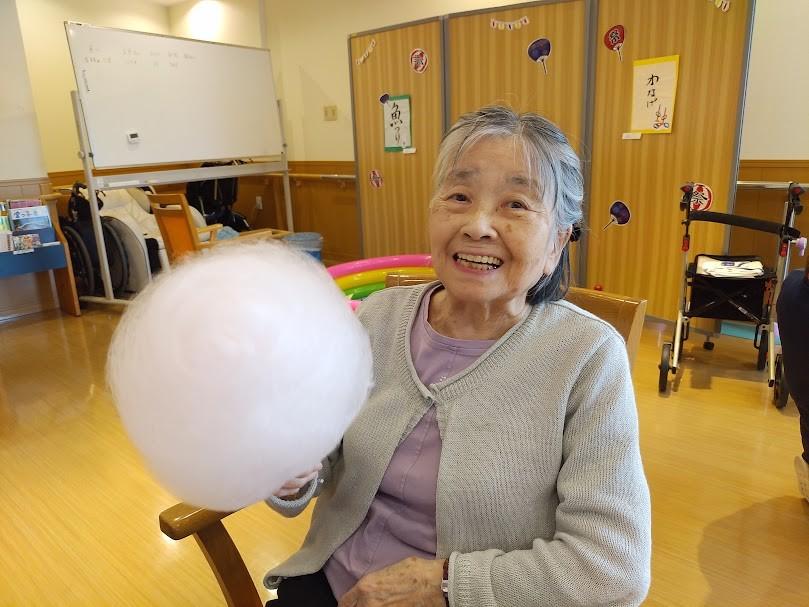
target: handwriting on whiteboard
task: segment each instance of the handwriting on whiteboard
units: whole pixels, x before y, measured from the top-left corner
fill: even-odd
[[[138,49],[127,47],[121,50],[121,54],[120,59],[109,55],[104,55],[101,49],[96,45],[90,45],[88,49],[88,53],[84,58],[85,64],[102,65],[107,64],[136,65],[140,64],[138,60],[146,51],[139,51]],[[188,62],[197,60],[195,56],[186,52],[168,51],[164,53],[152,50],[148,52],[151,62],[151,67],[155,68],[159,68],[166,64],[169,68],[177,69],[181,67],[181,62]],[[166,61],[165,64],[161,60]]]

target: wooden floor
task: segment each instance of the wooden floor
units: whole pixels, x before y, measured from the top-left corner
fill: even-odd
[[[223,605],[217,586],[193,540],[173,543],[158,532],[157,514],[174,500],[149,477],[123,433],[103,380],[106,349],[119,314],[113,310],[93,309],[79,319],[50,313],[0,326],[0,606],[57,605]],[[661,326],[646,327],[635,371],[642,433],[642,449],[653,498],[654,544],[653,581],[647,606],[809,606],[809,505],[798,496],[791,460],[799,451],[798,418],[793,402],[781,413],[773,407],[762,375],[754,370],[754,351],[748,342],[723,336],[712,353],[703,350],[696,338],[687,344],[684,370],[670,397],[656,394]],[[294,521],[283,520],[261,504],[234,515],[227,522],[257,582],[266,570],[292,552],[303,537],[309,514]]]

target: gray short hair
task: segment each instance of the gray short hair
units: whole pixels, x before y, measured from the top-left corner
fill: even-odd
[[[495,137],[513,137],[522,142],[529,174],[539,185],[538,197],[551,209],[556,231],[564,232],[582,221],[582,205],[584,188],[579,159],[563,132],[552,122],[536,114],[530,113],[519,114],[509,108],[501,106],[486,106],[475,112],[462,115],[443,137],[433,175],[434,190],[438,191],[463,152],[484,138]],[[556,268],[550,275],[543,276],[540,280],[528,293],[528,302],[532,304],[560,299],[565,296],[569,283],[570,265],[567,245],[562,252]]]

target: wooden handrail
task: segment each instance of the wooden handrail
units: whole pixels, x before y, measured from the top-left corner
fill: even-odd
[[[340,174],[323,174],[301,173],[289,173],[289,178],[294,179],[308,181],[333,180],[356,180],[356,175]],[[276,172],[268,174],[271,176],[277,176],[282,177],[283,173]]]
[[[755,181],[737,181],[736,185],[738,189],[767,189],[786,190],[792,182]]]

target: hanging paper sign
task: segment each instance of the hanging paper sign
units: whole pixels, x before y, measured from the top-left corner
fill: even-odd
[[[401,96],[389,96],[388,100],[383,104],[384,136],[385,151],[394,152],[400,152],[404,149],[412,146],[410,95]]]
[[[659,133],[670,133],[672,128],[678,76],[679,55],[668,56],[633,61],[633,100],[631,126],[631,131],[654,134]]]
[[[529,46],[527,50],[529,58],[536,62],[541,63],[546,76],[548,72],[546,63],[551,51],[551,42],[546,38],[541,38],[533,41]]]
[[[629,223],[631,217],[632,216],[628,207],[623,201],[617,200],[610,206],[609,212],[612,220],[606,225],[604,226],[603,230],[606,230],[609,226],[614,224],[621,225],[625,225]]]
[[[607,31],[604,37],[604,44],[612,51],[617,52],[621,62],[623,61],[622,52],[622,48],[624,43],[625,31],[623,25],[615,25]]]
[[[414,72],[419,73],[424,73],[428,65],[428,55],[423,49],[417,48],[410,53],[410,65]]]
[[[512,21],[503,21],[492,18],[490,22],[492,28],[501,31],[509,31],[518,30],[530,23],[528,16],[524,16],[519,19]]]
[[[707,185],[700,183],[694,183],[691,198],[691,211],[704,211],[708,210],[712,207],[713,199],[713,193],[711,188]]]
[[[375,48],[376,44],[376,40],[372,39],[369,44],[369,45],[364,52],[360,57],[356,59],[356,64],[359,65],[363,64],[368,58]]]
[[[372,186],[377,189],[382,187],[383,183],[383,179],[379,171],[374,169],[369,172],[369,180]]]

